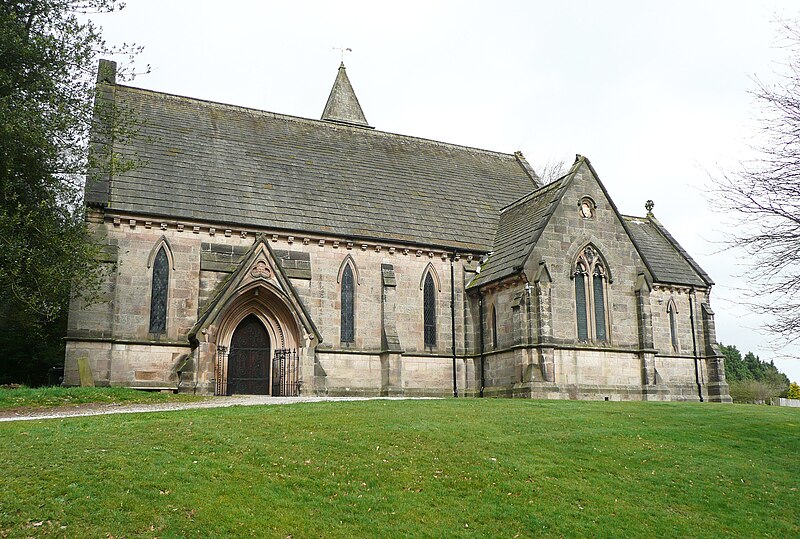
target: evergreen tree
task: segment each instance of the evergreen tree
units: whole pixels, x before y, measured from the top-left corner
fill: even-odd
[[[719,346],[722,353],[725,359],[725,369],[726,379],[729,381],[740,381],[750,378],[749,372],[743,361],[741,353],[734,344],[729,346],[720,343]]]
[[[784,394],[788,391],[791,382],[786,375],[778,370],[773,361],[768,363],[761,361],[759,357],[750,351],[743,357],[735,345],[728,346],[720,343],[719,347],[725,359],[725,366],[726,378],[730,386],[731,395],[735,402],[762,402],[772,397]]]

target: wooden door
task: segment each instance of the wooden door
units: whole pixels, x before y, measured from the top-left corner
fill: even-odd
[[[270,340],[266,329],[257,317],[251,314],[241,321],[234,332],[229,350],[228,361],[227,394],[270,394]]]

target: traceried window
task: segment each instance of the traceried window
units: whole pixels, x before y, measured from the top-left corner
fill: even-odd
[[[677,327],[676,326],[676,310],[674,302],[670,301],[667,308],[669,318],[671,341],[671,343],[674,351],[678,351]]]
[[[585,247],[578,257],[574,270],[576,313],[577,332],[579,341],[608,341],[607,294],[607,271],[599,254],[592,245]]]
[[[169,279],[169,261],[165,247],[162,246],[154,258],[152,278],[149,333],[166,333],[167,304]]]
[[[348,263],[343,270],[341,281],[341,342],[345,342],[350,343],[354,342],[354,277],[351,267]]]
[[[436,347],[436,335],[437,331],[436,324],[436,290],[434,280],[431,273],[427,273],[423,287],[424,331],[424,346],[430,348]]]

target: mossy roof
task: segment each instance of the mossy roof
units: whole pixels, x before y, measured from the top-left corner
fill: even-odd
[[[323,121],[300,118],[116,85],[115,100],[138,118],[140,133],[131,142],[115,145],[114,151],[139,163],[137,167],[111,178],[107,185],[95,184],[87,186],[87,201],[121,211],[156,216],[298,232],[329,234],[346,238],[394,241],[466,251],[486,251],[492,248],[501,208],[538,186],[534,175],[520,154],[506,154]]]

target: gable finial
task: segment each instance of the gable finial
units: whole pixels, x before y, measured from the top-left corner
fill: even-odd
[[[648,218],[653,216],[652,209],[654,208],[654,204],[653,200],[647,200],[645,204],[645,209],[647,210],[647,214]]]

